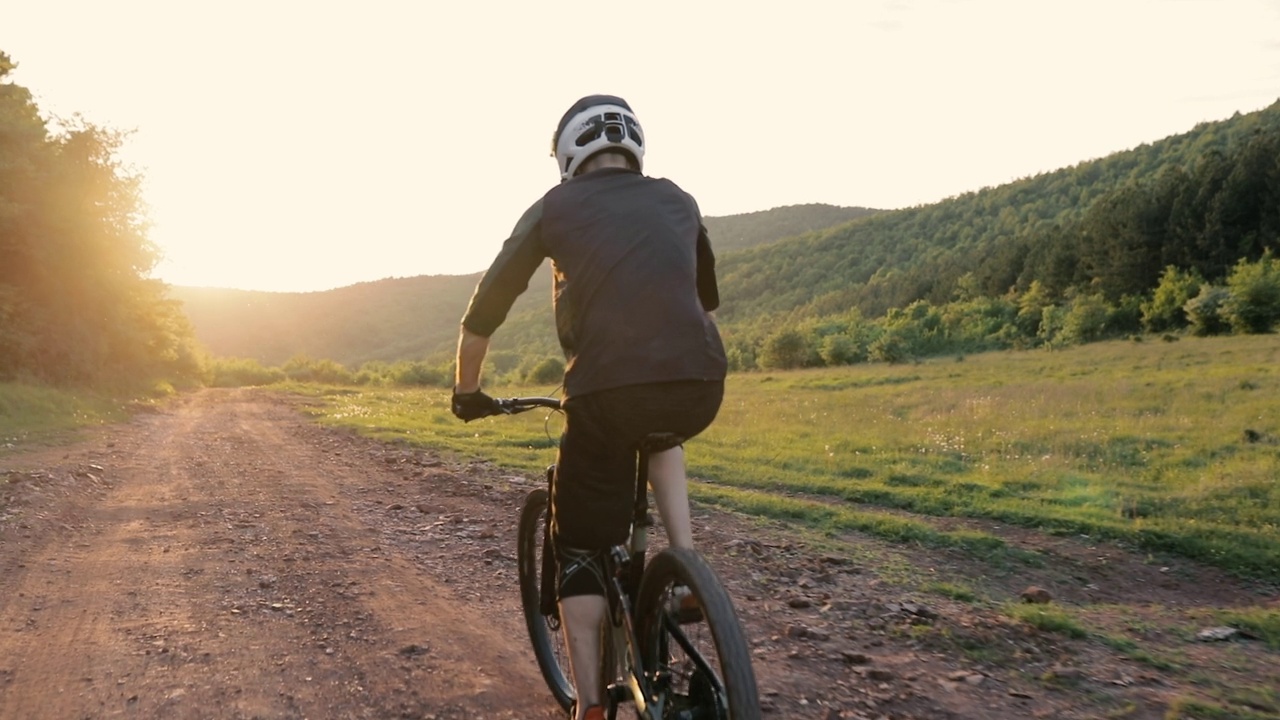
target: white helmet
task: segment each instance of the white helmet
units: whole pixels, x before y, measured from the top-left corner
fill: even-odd
[[[606,150],[618,150],[629,154],[637,171],[642,170],[644,150],[643,134],[639,123],[629,105],[622,98],[608,95],[592,95],[580,99],[563,116],[552,139],[552,154],[555,158],[563,181],[571,179],[590,157]]]

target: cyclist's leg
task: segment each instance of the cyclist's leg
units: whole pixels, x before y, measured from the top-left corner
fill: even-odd
[[[625,387],[570,399],[566,404],[566,428],[562,440],[552,506],[557,549],[561,554],[561,612],[581,715],[585,708],[599,701],[599,630],[607,610],[604,599],[602,553],[626,540],[635,485],[635,450],[649,433],[666,432],[690,439],[705,429],[716,415],[723,395],[723,383],[694,381]],[[691,537],[683,452],[657,451],[660,468],[655,494],[664,494],[658,509],[664,521],[683,528],[683,542],[692,543]]]
[[[602,645],[601,631],[607,612],[607,601],[603,595],[579,595],[562,598],[560,606],[572,674],[577,694],[576,720],[582,720],[588,707],[602,704],[600,669],[600,649]]]
[[[693,545],[687,487],[687,479],[683,447],[677,447],[651,454],[649,460],[648,482],[653,488],[655,501],[671,546],[692,549]]]
[[[600,631],[608,611],[604,593],[604,553],[612,546],[625,542],[635,484],[635,455],[610,424],[609,412],[598,399],[589,395],[571,399],[566,405],[566,429],[562,438],[553,500],[553,531],[560,562],[559,588],[561,617],[578,702],[577,719],[581,720],[586,708],[602,702],[599,672],[601,640]]]
[[[717,415],[723,396],[723,382],[688,381],[650,386],[645,394],[645,414],[644,423],[655,431],[672,433],[688,440],[705,430]],[[650,452],[648,481],[654,492],[654,498],[671,546],[692,549],[693,545],[686,468],[683,446]]]

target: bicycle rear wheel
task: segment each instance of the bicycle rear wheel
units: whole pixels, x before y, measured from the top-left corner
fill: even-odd
[[[637,601],[637,635],[643,667],[651,679],[658,698],[664,700],[663,720],[680,717],[696,720],[759,720],[761,713],[758,692],[748,646],[732,603],[715,573],[700,555],[689,549],[669,548],[654,556],[644,574]],[[674,588],[687,587],[700,607],[700,617],[695,620],[678,611],[679,601]]]
[[[576,696],[570,679],[568,654],[557,618],[542,615],[543,553],[550,550],[544,545],[549,519],[549,495],[546,490],[536,489],[527,496],[520,518],[518,533],[518,557],[519,577],[522,605],[531,642],[540,671],[557,702],[566,710],[571,710]]]

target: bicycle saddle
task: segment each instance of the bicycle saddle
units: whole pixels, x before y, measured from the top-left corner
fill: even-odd
[[[682,445],[686,438],[676,433],[658,432],[647,435],[640,443],[640,450],[651,453],[664,451]]]

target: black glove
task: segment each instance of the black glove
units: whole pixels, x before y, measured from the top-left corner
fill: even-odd
[[[495,400],[480,390],[469,393],[458,393],[455,389],[452,395],[451,406],[452,414],[466,422],[496,414],[497,410]]]

